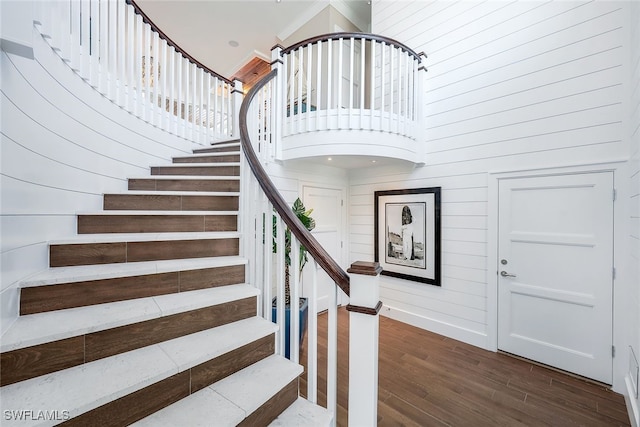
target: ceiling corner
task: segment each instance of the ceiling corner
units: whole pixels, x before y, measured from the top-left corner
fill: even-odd
[[[279,40],[282,41],[287,39],[294,33],[308,22],[330,4],[331,0],[314,0],[310,7],[307,8],[304,13],[299,15],[286,27],[282,30],[276,35]]]

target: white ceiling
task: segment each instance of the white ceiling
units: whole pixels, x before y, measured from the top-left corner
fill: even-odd
[[[298,29],[329,5],[334,7],[358,26],[366,31],[370,20],[370,2],[365,0],[167,0],[136,0],[136,3],[155,24],[170,38],[185,51],[206,66],[225,77],[230,77],[243,65],[256,55],[269,60],[271,48],[289,37]],[[237,42],[236,48],[230,45],[231,40]]]

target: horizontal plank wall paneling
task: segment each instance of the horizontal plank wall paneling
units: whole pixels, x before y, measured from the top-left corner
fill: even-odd
[[[479,346],[487,346],[487,278],[493,269],[487,265],[488,249],[488,172],[585,164],[624,159],[629,156],[624,117],[628,77],[625,73],[628,50],[629,3],[604,1],[520,2],[494,1],[378,1],[372,4],[372,31],[398,40],[415,50],[427,53],[423,105],[425,121],[425,166],[414,168],[391,167],[357,171],[350,176],[350,260],[373,260],[373,192],[380,190],[442,186],[442,288],[382,276],[381,285],[382,313]]]
[[[2,331],[6,330],[17,314],[17,281],[48,266],[47,241],[76,235],[76,213],[101,210],[103,193],[123,191],[127,188],[127,177],[146,176],[149,172],[149,166],[170,164],[172,157],[189,154],[194,146],[191,142],[173,136],[140,120],[116,106],[75,74],[34,30],[33,35],[34,60],[4,51],[0,52],[1,76],[1,159],[0,184],[2,188],[0,222],[2,231],[0,252],[1,278],[0,310],[2,314]]]
[[[631,100],[629,109],[630,113],[629,127],[631,148],[630,176],[630,231],[629,236],[630,244],[629,259],[631,283],[635,284],[633,294],[628,298],[629,312],[635,314],[633,325],[630,329],[630,345],[635,353],[636,357],[640,356],[640,2],[632,2],[631,11],[631,53],[630,70],[632,83],[630,93]],[[640,400],[634,396],[635,391],[632,385],[629,391],[629,399],[632,416],[637,426],[640,425]],[[628,375],[633,376],[632,363],[628,363],[630,367]],[[632,358],[632,354],[626,354],[622,357]],[[636,382],[636,387],[640,386]]]

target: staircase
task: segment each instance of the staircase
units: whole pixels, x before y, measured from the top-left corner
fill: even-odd
[[[123,194],[105,194],[103,212],[77,215],[77,237],[50,243],[50,268],[20,284],[20,317],[2,338],[0,392],[3,426],[19,425],[140,426],[331,425],[331,413],[298,397],[298,377],[304,369],[275,353],[276,325],[256,315],[260,291],[245,282],[246,259],[240,256],[238,224],[240,149],[236,140],[194,151],[192,156],[174,158],[172,165],[151,167],[151,176],[129,179],[129,190]]]

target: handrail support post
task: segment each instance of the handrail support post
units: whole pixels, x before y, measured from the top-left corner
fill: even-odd
[[[284,109],[283,101],[286,91],[284,67],[282,56],[282,46],[277,45],[272,48],[271,55],[271,70],[277,70],[274,97],[272,108],[272,124],[273,122],[272,133],[271,158],[277,160],[282,160],[282,142],[281,144],[283,120],[282,116]]]
[[[379,296],[379,279],[382,269],[378,262],[367,262],[359,261],[352,264],[347,271],[350,275],[350,304],[346,307],[350,314],[349,351],[349,405],[348,426],[377,425],[378,385],[378,359],[379,325],[379,311],[382,306]]]
[[[233,122],[232,129],[232,135],[237,138],[240,134],[240,108],[243,101],[244,96],[243,89],[243,83],[237,79],[233,81],[232,99],[232,103],[233,113],[232,118]]]

